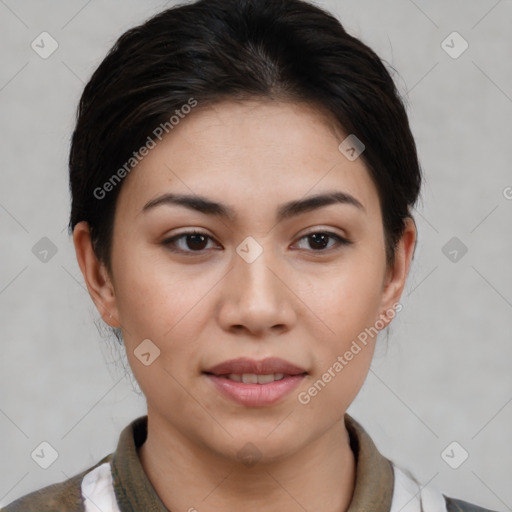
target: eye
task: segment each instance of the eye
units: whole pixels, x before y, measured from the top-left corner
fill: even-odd
[[[300,240],[308,239],[310,247],[314,249],[314,252],[326,252],[325,249],[330,249],[337,245],[339,246],[348,245],[354,243],[347,239],[340,236],[335,233],[326,231],[316,231],[303,236]],[[328,246],[327,244],[330,239],[335,241],[332,245]]]
[[[167,239],[162,242],[162,244],[174,252],[189,253],[200,253],[206,249],[207,241],[209,240],[213,240],[210,236],[202,232],[193,230],[195,231],[182,233]],[[177,242],[182,242],[181,247],[175,248],[181,244]],[[187,250],[187,246],[190,250]]]
[[[207,249],[208,240],[214,239],[202,231],[195,231],[186,232],[179,234],[164,240],[162,244],[170,250],[174,252],[189,253],[200,253]],[[339,246],[348,245],[354,243],[340,236],[335,233],[327,231],[316,231],[303,236],[300,240],[308,240],[313,252],[326,252],[326,249],[330,249],[337,245]],[[327,245],[329,240],[334,240],[334,244]],[[179,242],[182,242],[181,247]]]

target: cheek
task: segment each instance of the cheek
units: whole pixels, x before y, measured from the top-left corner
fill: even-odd
[[[116,280],[116,301],[123,326],[130,335],[159,339],[172,328],[190,307],[194,292],[188,284],[186,276],[182,273],[178,273],[164,263],[164,257],[155,258],[155,254],[148,251],[141,247],[139,251],[134,243],[130,252],[125,252],[126,256],[119,256],[117,262],[118,274]],[[119,254],[123,254],[123,247],[120,246]]]
[[[351,382],[359,382],[358,375],[366,373],[371,361],[378,331],[375,327],[375,323],[379,317],[379,310],[380,296],[373,287],[365,291],[361,285],[356,294],[349,292],[342,292],[337,294],[335,299],[331,299],[323,317],[325,323],[329,328],[329,336],[318,339],[317,352],[317,358],[319,362],[319,372],[323,373],[329,369],[337,374],[341,374],[348,379],[344,386],[351,386]],[[333,367],[340,357],[342,358],[341,364],[344,368]]]
[[[192,307],[199,301],[196,288],[188,286],[175,274],[160,272],[155,265],[151,265],[134,264],[131,271],[127,271],[119,281],[117,288],[119,313],[123,327],[123,333],[128,360],[136,380],[148,400],[152,402],[173,402],[183,408],[187,402],[187,397],[179,383],[189,380],[192,370],[197,367],[199,328],[197,322],[198,308]],[[145,360],[143,354],[149,352],[150,356]],[[145,365],[149,358],[151,364]]]
[[[380,258],[359,253],[351,258],[347,258],[343,263],[335,268],[330,269],[328,273],[320,274],[315,281],[309,284],[309,295],[307,300],[319,314],[336,337],[345,341],[347,337],[357,335],[359,331],[375,321],[378,316],[382,295],[382,284],[385,268]]]
[[[151,253],[144,255],[142,250],[139,258],[132,255],[123,259],[116,281],[116,299],[123,330],[126,348],[134,374],[140,365],[134,354],[143,340],[149,339],[160,351],[158,358],[155,362],[155,371],[164,368],[178,376],[182,376],[194,366],[194,361],[199,353],[200,332],[204,328],[202,321],[208,319],[204,309],[207,305],[204,296],[214,283],[205,282],[205,278],[197,271],[192,275],[192,265],[188,271],[178,272],[169,265],[165,257],[156,259]],[[152,378],[151,373],[141,368],[141,379]]]
[[[354,400],[366,379],[372,359],[377,338],[377,332],[374,327],[379,311],[379,297],[374,280],[367,283],[357,280],[359,286],[355,288],[348,286],[351,280],[345,279],[346,288],[337,291],[331,290],[331,296],[321,315],[322,320],[329,328],[322,331],[329,334],[320,337],[316,331],[316,344],[310,354],[315,362],[314,371],[306,386],[301,388],[302,394],[297,397],[299,402],[309,408],[307,414],[313,427],[315,423],[314,417],[323,417],[327,424],[338,419]]]
[[[322,321],[322,336],[312,331],[311,335],[316,341],[312,354],[316,362],[314,379],[318,384],[311,392],[321,395],[312,407],[318,407],[336,403],[336,411],[341,404],[348,406],[359,390],[366,377],[372,358],[378,331],[375,327],[375,322],[379,319],[382,290],[381,285],[385,269],[379,256],[369,257],[358,255],[329,275],[319,280],[312,290],[310,305]]]

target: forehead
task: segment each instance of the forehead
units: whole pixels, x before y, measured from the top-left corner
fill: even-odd
[[[180,121],[135,168],[124,181],[117,206],[133,213],[140,212],[148,201],[166,192],[175,192],[207,196],[223,202],[259,211],[277,202],[281,203],[326,190],[337,189],[356,197],[370,214],[378,207],[377,191],[362,159],[350,161],[337,147],[347,135],[330,117],[312,105],[284,102],[255,100],[240,102],[226,101],[202,108],[198,107]]]

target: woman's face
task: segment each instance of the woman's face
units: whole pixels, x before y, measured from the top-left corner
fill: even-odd
[[[415,231],[409,224],[398,248],[395,267],[387,268],[383,227],[378,194],[361,158],[351,161],[337,148],[346,135],[337,131],[321,113],[303,104],[255,102],[224,102],[203,110],[196,109],[159,142],[125,179],[118,200],[114,224],[111,280],[90,291],[106,322],[122,327],[129,363],[146,398],[151,422],[165,426],[179,437],[228,458],[240,458],[248,441],[254,444],[260,456],[269,460],[294,453],[334,428],[357,394],[368,372],[374,348],[376,332],[394,317],[412,253]],[[187,205],[158,199],[166,194],[188,197]],[[242,357],[248,365],[219,365]],[[339,199],[307,201],[317,195],[334,196]],[[268,357],[281,359],[266,366],[257,364]],[[201,235],[185,236],[195,230]]]

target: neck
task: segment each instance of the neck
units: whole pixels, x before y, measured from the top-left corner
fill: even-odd
[[[260,462],[249,467],[213,452],[184,436],[166,423],[164,419],[148,413],[148,437],[138,452],[144,470],[157,493],[169,511],[218,512],[235,509],[259,512],[319,510],[326,512],[346,512],[352,499],[355,483],[356,463],[350,444],[350,439],[343,420],[337,422],[319,438],[287,458],[265,463]]]

